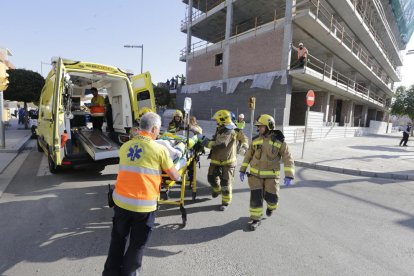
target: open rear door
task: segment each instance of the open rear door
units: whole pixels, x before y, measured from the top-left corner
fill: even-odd
[[[138,119],[138,110],[143,107],[147,107],[151,108],[155,113],[156,111],[155,98],[150,73],[145,71],[145,73],[131,77],[131,83],[133,91],[133,102],[135,118],[133,119]]]
[[[64,131],[64,111],[61,106],[62,100],[62,96],[64,87],[63,80],[64,82],[65,67],[62,58],[59,58],[57,62],[56,72],[53,93],[54,93],[53,100],[53,115],[52,113],[53,121],[53,141],[51,146],[52,150],[50,154],[54,162],[58,166],[62,164],[62,160],[64,156],[64,148],[61,148],[61,135]]]

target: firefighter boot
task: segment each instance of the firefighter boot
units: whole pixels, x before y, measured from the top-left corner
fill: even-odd
[[[270,217],[272,214],[273,212],[274,211],[268,208],[266,210],[266,216]]]
[[[253,220],[251,224],[249,226],[251,231],[255,231],[257,227],[261,224],[260,220]]]
[[[230,205],[226,204],[222,204],[220,207],[220,211],[225,211],[228,207]]]

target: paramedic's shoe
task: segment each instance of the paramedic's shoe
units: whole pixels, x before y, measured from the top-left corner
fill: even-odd
[[[251,231],[255,231],[260,224],[261,224],[260,220],[253,220],[251,224],[249,226]]]
[[[225,211],[228,207],[228,205],[222,204],[220,207],[220,211]]]
[[[266,216],[270,217],[270,215],[271,217],[274,210],[266,209]]]

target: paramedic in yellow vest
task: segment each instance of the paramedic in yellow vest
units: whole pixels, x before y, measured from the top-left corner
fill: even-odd
[[[161,178],[162,171],[166,172],[171,179],[179,181],[181,177],[175,168],[164,146],[158,144],[153,140],[158,136],[161,125],[161,117],[151,111],[141,116],[139,134],[121,146],[119,153],[120,163],[113,198],[115,204],[111,240],[108,256],[104,268],[103,275],[138,275],[142,262],[144,248],[150,237],[154,225],[155,213],[160,192]],[[129,238],[129,245],[126,251],[125,249],[128,236]]]
[[[236,122],[236,125],[238,129],[243,130],[245,127],[244,114],[239,114],[238,119]]]
[[[294,176],[294,160],[284,139],[284,135],[279,130],[274,130],[275,122],[272,116],[265,114],[260,115],[255,123],[258,129],[259,135],[254,137],[246,154],[240,169],[240,179],[243,183],[246,174],[247,168],[250,164],[250,172],[248,176],[248,183],[251,191],[250,196],[250,215],[251,221],[250,228],[253,232],[259,226],[263,213],[263,199],[267,204],[266,215],[270,217],[275,209],[278,207],[279,195],[280,161],[282,160],[284,164],[284,184],[287,186],[292,184]]]
[[[224,211],[228,207],[232,199],[232,184],[234,180],[234,174],[237,161],[237,138],[238,134],[235,132],[236,127],[232,121],[230,111],[226,110],[220,110],[215,113],[213,118],[217,121],[218,125],[216,132],[212,140],[206,139],[201,143],[211,150],[211,159],[208,171],[208,181],[212,188],[212,197],[215,198],[221,193],[222,197],[222,203],[219,210]]]
[[[97,88],[93,87],[90,90],[92,91],[93,97],[91,100],[90,110],[91,114],[91,118],[94,131],[95,129],[101,131],[102,131],[102,127],[104,119],[105,111],[105,102],[104,97],[98,94],[98,92]]]

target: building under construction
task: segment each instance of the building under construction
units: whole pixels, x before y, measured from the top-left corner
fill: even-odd
[[[239,0],[184,0],[187,11],[181,25],[181,31],[187,34],[187,46],[181,51],[180,60],[186,63],[186,84],[177,95],[178,106],[188,96],[192,97],[194,114],[200,119],[210,119],[212,114],[219,109],[228,109],[236,113],[249,113],[248,102],[250,97],[256,97],[256,114],[266,113],[274,116],[277,125],[283,127],[304,125],[306,109],[305,98],[307,90],[314,89],[316,96],[315,104],[310,110],[318,113],[324,125],[366,127],[373,121],[386,121],[395,88],[394,83],[402,80],[398,68],[404,64],[401,50],[405,49],[414,27],[414,1],[404,0]],[[298,46],[301,41],[309,52],[304,66],[290,66],[297,63]]]

